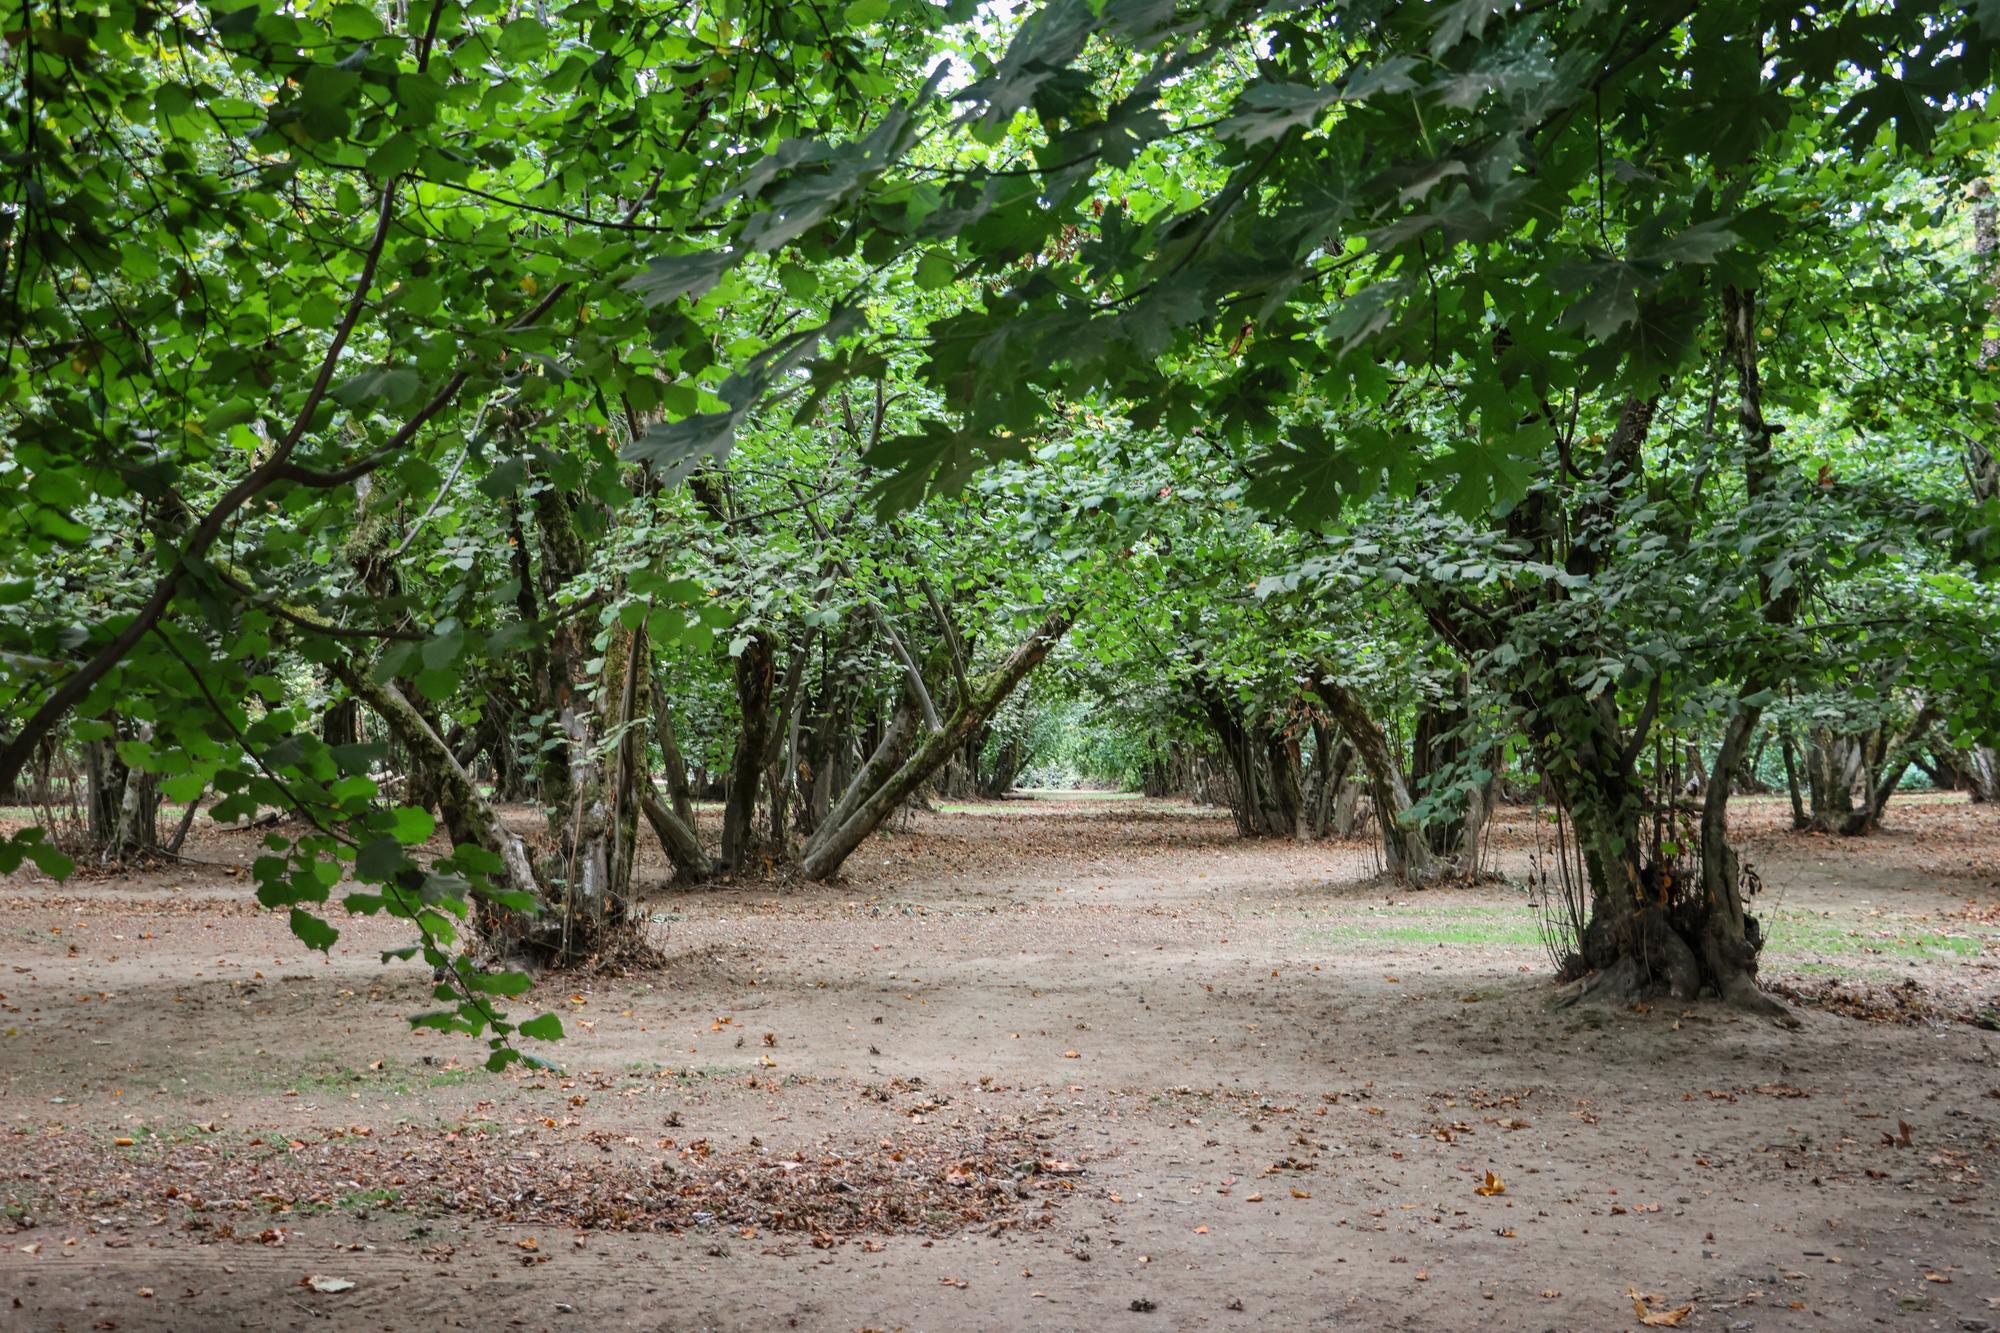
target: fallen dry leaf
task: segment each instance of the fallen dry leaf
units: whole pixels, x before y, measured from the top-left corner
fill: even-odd
[[[1483,1197],[1492,1197],[1506,1193],[1506,1188],[1500,1177],[1489,1169],[1485,1174],[1483,1183],[1475,1187],[1474,1193]]]
[[[1641,1325],[1649,1327],[1677,1327],[1692,1311],[1692,1304],[1671,1310],[1656,1310],[1650,1309],[1645,1298],[1634,1288],[1628,1286],[1628,1296],[1633,1302],[1636,1317]]]
[[[352,1290],[356,1284],[350,1280],[334,1277],[318,1275],[311,1275],[301,1279],[300,1285],[322,1294],[336,1294]]]

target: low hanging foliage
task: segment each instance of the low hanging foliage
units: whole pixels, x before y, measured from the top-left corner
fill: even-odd
[[[498,1068],[561,1022],[506,1016],[528,973],[642,947],[641,823],[685,883],[770,869],[826,879],[889,817],[943,783],[994,796],[1045,764],[1228,801],[1246,835],[1345,836],[1371,810],[1386,870],[1417,880],[1478,873],[1486,818],[1533,779],[1559,808],[1557,969],[1764,1007],[1726,804],[1781,754],[1802,822],[1866,834],[1914,765],[1999,799],[2000,641],[1989,580],[2000,561],[1992,87],[2000,27],[1993,5],[1488,3],[1052,0],[1003,14],[958,0],[681,7],[593,0],[534,10],[492,1],[14,5],[0,63],[11,106],[1,175],[0,790],[89,812],[67,833],[45,819],[0,841],[0,871],[176,852],[192,819],[271,826],[252,868],[259,900],[327,950],[330,906],[403,920],[447,1007],[416,1022],[485,1038]],[[1671,732],[1707,755],[1707,786],[1687,795],[1657,739]],[[1045,744],[1034,717],[1067,717],[1089,745]]]

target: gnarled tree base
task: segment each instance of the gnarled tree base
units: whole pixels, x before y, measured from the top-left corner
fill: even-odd
[[[1622,1008],[1661,998],[1685,1003],[1707,995],[1732,1008],[1794,1026],[1798,1023],[1784,1005],[1761,990],[1755,980],[1754,956],[1762,945],[1755,917],[1745,917],[1750,966],[1728,966],[1722,949],[1700,947],[1708,933],[1698,902],[1688,902],[1673,911],[1654,906],[1628,916],[1595,913],[1584,934],[1581,951],[1591,973],[1565,987],[1556,1001],[1561,1008],[1588,1001]]]

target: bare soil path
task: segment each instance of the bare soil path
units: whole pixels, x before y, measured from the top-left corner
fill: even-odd
[[[484,1075],[465,1041],[405,1026],[429,1002],[428,972],[378,956],[405,942],[394,922],[350,921],[329,958],[308,953],[248,897],[255,836],[208,830],[190,852],[212,863],[55,886],[26,873],[0,884],[0,1325],[4,1329],[1149,1329],[1606,1329],[1658,1325],[1727,1330],[2000,1328],[2000,1036],[1977,1025],[2000,1004],[2000,813],[1948,800],[1899,800],[1878,838],[1805,838],[1781,831],[1775,803],[1742,805],[1768,935],[1765,974],[1801,1001],[1793,1033],[1710,1007],[1557,1011],[1527,895],[1508,884],[1416,893],[1382,883],[1365,845],[1240,843],[1226,818],[1166,803],[1080,798],[951,806],[863,849],[836,886],[763,883],[655,893],[649,903],[669,966],[641,976],[546,980],[528,1000],[565,1015],[560,1074]],[[1495,841],[1502,870],[1525,873],[1533,814],[1514,811]]]

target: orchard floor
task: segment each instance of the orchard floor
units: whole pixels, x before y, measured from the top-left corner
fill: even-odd
[[[1416,893],[1380,883],[1366,845],[1239,843],[1226,817],[1166,803],[1078,797],[948,807],[866,847],[835,886],[762,883],[650,895],[665,968],[640,976],[546,979],[517,1009],[562,1012],[561,1074],[484,1075],[466,1039],[405,1026],[428,1002],[428,972],[378,955],[408,941],[395,923],[356,919],[324,960],[251,904],[243,873],[257,836],[209,830],[188,850],[210,863],[55,886],[24,871],[0,893],[0,1329],[1611,1329],[1641,1326],[1632,1290],[1660,1324],[1725,1330],[2000,1328],[2000,1036],[1972,1022],[2000,1002],[2000,813],[1951,800],[1899,799],[1880,836],[1850,841],[1782,833],[1775,802],[1743,801],[1738,821],[1761,879],[1767,977],[1804,997],[1795,1032],[1706,1005],[1558,1010],[1526,894],[1509,884]],[[1501,870],[1525,874],[1530,815],[1516,810],[1495,840]]]

